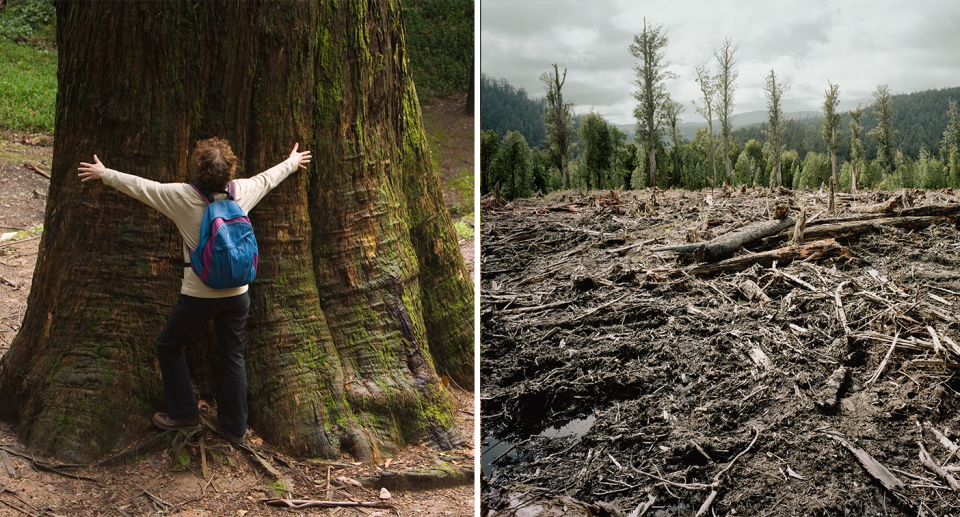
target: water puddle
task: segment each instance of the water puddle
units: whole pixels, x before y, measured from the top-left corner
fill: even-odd
[[[515,460],[519,458],[519,453],[515,450],[516,442],[498,440],[492,437],[487,437],[482,440],[481,447],[481,466],[483,474],[488,477],[492,475],[493,463],[502,457],[506,457]],[[544,430],[536,436],[555,438],[571,437],[578,442],[592,427],[597,418],[592,414],[584,418],[573,420],[560,427],[551,427]]]
[[[596,416],[592,414],[585,418],[573,420],[559,428],[553,427],[546,429],[538,435],[541,436],[558,438],[561,437],[574,437],[576,442],[583,437],[591,428],[596,420]]]

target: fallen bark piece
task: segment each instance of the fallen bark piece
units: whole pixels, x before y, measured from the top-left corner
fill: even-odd
[[[883,465],[878,462],[868,453],[862,449],[856,447],[847,441],[841,436],[828,432],[826,435],[837,441],[855,455],[866,470],[886,488],[900,498],[899,490],[904,487],[904,483],[897,478],[892,472]]]
[[[793,225],[794,221],[790,218],[781,220],[773,220],[752,224],[721,235],[706,243],[667,247],[655,248],[650,251],[656,252],[667,251],[674,252],[683,257],[692,257],[699,262],[714,262],[730,256],[742,246],[775,234]]]
[[[804,260],[813,257],[822,258],[830,258],[844,256],[853,256],[850,252],[841,246],[834,239],[826,239],[805,244],[800,246],[790,247],[733,258],[714,263],[697,265],[688,270],[689,274],[706,275],[711,275],[736,272],[744,270],[756,264],[769,268],[775,261],[778,265],[784,265],[797,260]]]
[[[771,300],[756,283],[749,279],[745,279],[739,286],[740,290],[746,298],[752,302],[756,302],[758,301],[764,303],[770,302]]]
[[[772,370],[772,363],[768,356],[760,349],[755,347],[749,350],[749,355],[750,357],[758,366],[762,366],[765,370]]]
[[[815,403],[823,409],[831,410],[835,408],[838,402],[841,388],[846,380],[848,371],[846,367],[841,367],[835,370],[827,380],[823,388],[818,391]]]
[[[4,450],[0,450],[0,456],[1,456],[6,469],[9,476],[14,479],[19,479],[20,477],[19,473],[17,472],[12,463],[8,453]]]

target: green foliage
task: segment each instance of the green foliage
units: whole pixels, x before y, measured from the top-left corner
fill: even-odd
[[[863,161],[865,155],[862,140],[862,129],[863,131],[862,121],[865,114],[859,103],[857,109],[847,112],[850,119],[849,125],[851,133],[851,140],[850,153],[852,162],[850,185],[853,190],[859,190],[861,183],[860,167]],[[853,185],[853,180],[854,172],[857,178],[857,185]]]
[[[547,193],[551,191],[549,184],[549,171],[552,167],[553,163],[552,154],[535,147],[530,150],[531,154],[532,168],[532,188],[534,192]]]
[[[781,154],[781,170],[783,185],[788,187],[794,184],[793,183],[795,174],[799,172],[800,162],[799,153],[795,150],[789,150]]]
[[[829,151],[834,154],[837,152],[839,145],[839,131],[842,114],[835,111],[839,104],[839,86],[828,82],[830,88],[824,92],[826,96],[823,106],[822,130],[821,134],[828,147]]]
[[[599,189],[604,187],[602,176],[609,171],[611,159],[614,150],[611,140],[608,125],[601,115],[591,112],[581,118],[581,122],[579,130],[580,139],[584,149],[583,158],[584,173],[589,187]]]
[[[403,3],[403,14],[407,37],[407,49],[420,101],[427,101],[433,97],[450,95],[454,92],[467,90],[471,79],[474,45],[474,0],[410,0]]]
[[[831,162],[829,157],[823,153],[809,152],[800,166],[800,174],[794,178],[793,189],[809,188],[817,189],[828,182],[831,173]]]
[[[878,149],[877,155],[886,173],[892,175],[894,166],[893,153],[893,139],[896,133],[893,127],[893,119],[896,111],[892,103],[892,95],[886,85],[878,85],[877,90],[873,93],[875,100],[872,106],[878,125],[868,133],[873,138],[877,141]]]
[[[459,239],[469,241],[473,240],[474,236],[474,225],[469,222],[474,218],[474,214],[470,213],[458,220],[455,224],[455,228]]]
[[[490,166],[499,149],[499,139],[497,133],[491,129],[481,133],[480,167],[481,179],[481,195],[484,195],[492,189],[493,185],[489,180],[490,170]]]
[[[29,41],[43,44],[44,40],[49,41],[54,39],[55,10],[52,0],[10,0],[7,6],[0,14],[0,39],[6,39],[12,41]]]
[[[177,471],[181,471],[185,470],[189,467],[191,460],[191,455],[188,453],[181,453],[176,457],[173,465],[172,470]]]
[[[547,184],[549,191],[557,191],[563,188],[562,182],[562,178],[560,170],[556,167],[551,167],[547,173]]]
[[[24,131],[39,131],[52,132],[54,128],[54,119],[57,84],[56,74],[57,66],[57,56],[55,51],[41,50],[33,47],[16,44],[0,38],[0,93],[0,129]]]
[[[749,140],[735,162],[734,175],[734,186],[745,185],[749,187],[759,185],[766,186],[769,182],[769,177],[767,173],[767,162],[760,144],[755,140]]]
[[[491,175],[488,181],[491,185],[500,183],[500,193],[503,198],[510,200],[520,197],[527,197],[531,194],[532,178],[532,168],[530,151],[524,138],[519,132],[511,131],[505,137],[501,143],[500,147],[491,164]]]

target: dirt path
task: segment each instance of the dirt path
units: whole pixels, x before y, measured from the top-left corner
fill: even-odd
[[[234,448],[208,430],[184,443],[171,443],[171,434],[144,436],[145,447],[117,460],[116,464],[61,470],[60,474],[39,468],[28,455],[24,458],[14,427],[0,422],[0,451],[0,477],[0,517],[30,515],[90,516],[99,515],[133,516],[144,515],[213,516],[290,515],[291,510],[267,507],[261,499],[285,496],[306,499],[379,501],[378,490],[352,485],[352,480],[374,477],[385,471],[441,473],[435,469],[473,468],[474,394],[451,388],[458,402],[455,424],[465,439],[462,449],[439,452],[420,443],[376,466],[351,464],[348,457],[339,462],[301,462],[276,454],[268,460],[282,473],[290,492],[282,492],[281,485],[245,452]],[[49,139],[36,146],[35,136],[0,135],[0,233],[24,231],[13,243],[0,241],[0,353],[5,352],[19,329],[30,288],[39,242],[38,225],[42,224],[48,180],[23,165],[30,162],[46,173],[50,170],[52,150]],[[391,501],[400,515],[445,516],[472,516],[474,512],[474,488],[469,479],[448,487],[391,491]],[[439,102],[436,108],[424,106],[424,112],[443,137],[438,163],[455,162],[444,168],[444,182],[461,182],[462,164],[468,146],[472,169],[473,135],[451,130],[473,120],[450,108],[456,99]],[[394,509],[341,509],[338,514],[396,515]],[[461,241],[472,274],[473,242]],[[462,189],[448,188],[450,199],[457,203]],[[200,453],[201,443],[208,463],[205,475]],[[334,510],[297,510],[301,512],[329,514]],[[2,455],[7,454],[13,474],[4,466]],[[39,467],[51,462],[44,458],[37,458]],[[260,443],[261,451],[269,451],[269,445]]]
[[[920,464],[920,443],[939,465],[960,465],[938,434],[960,443],[960,356],[950,343],[959,343],[960,233],[956,217],[945,217],[922,229],[910,230],[876,224],[860,236],[836,239],[845,252],[838,258],[813,257],[801,262],[760,265],[717,276],[691,274],[691,264],[651,248],[708,240],[755,221],[769,221],[777,204],[806,210],[811,219],[827,219],[825,197],[819,192],[782,192],[771,196],[763,189],[729,193],[672,191],[658,194],[659,207],[653,209],[649,192],[620,193],[620,205],[603,206],[610,193],[553,195],[483,212],[481,258],[481,379],[483,506],[493,513],[524,505],[565,506],[570,514],[626,515],[654,498],[646,516],[693,515],[718,487],[709,515],[957,515],[960,504],[948,481]],[[884,200],[890,193],[871,192],[841,198],[841,216],[854,216],[853,208]],[[914,205],[957,205],[954,192],[908,192]],[[738,253],[741,258],[787,244],[773,239]],[[885,467],[897,482],[885,487],[877,478]],[[761,289],[767,298],[749,296],[748,281]],[[895,336],[899,344],[879,371]],[[863,463],[884,466],[868,472]]]

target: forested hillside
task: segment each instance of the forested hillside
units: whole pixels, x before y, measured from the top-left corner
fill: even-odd
[[[894,147],[900,150],[905,157],[918,160],[921,147],[936,155],[940,148],[943,132],[948,122],[948,104],[950,100],[960,101],[960,87],[937,89],[892,96],[892,104],[895,111],[893,126],[897,133],[894,138]],[[827,152],[826,144],[820,135],[822,116],[788,121],[785,142],[785,148],[797,150],[801,157],[810,152]],[[767,124],[763,122],[735,129],[731,135],[741,148],[752,138],[764,144]],[[844,111],[841,127],[841,143],[837,159],[850,160],[850,115]],[[868,161],[876,158],[877,146],[872,137],[864,134],[863,141]],[[865,118],[862,125],[866,128],[874,128],[877,124],[872,107],[864,106]]]
[[[481,131],[493,130],[501,140],[511,131],[518,131],[531,146],[540,146],[546,138],[543,116],[545,102],[541,91],[541,97],[530,98],[525,88],[516,88],[504,79],[495,79],[481,73],[480,98],[480,113]]]
[[[727,182],[718,122],[714,122],[713,150],[716,157],[716,169],[711,159],[709,132],[704,128],[682,133],[661,125],[655,160],[627,133],[595,113],[572,115],[568,163],[571,189],[646,188],[650,183],[650,162],[657,163],[657,187],[699,189]],[[879,144],[872,132],[879,126],[871,103],[864,104],[860,140],[865,154],[857,164],[857,188],[960,188],[960,114],[955,106],[960,99],[960,86],[891,96],[893,136],[886,159],[878,155]],[[545,97],[530,98],[525,88],[516,88],[506,81],[481,75],[481,126],[485,158],[481,162],[481,192],[486,193],[499,183],[509,197],[521,197],[561,189],[561,160],[549,146],[543,117]],[[816,112],[804,112],[805,117],[783,122],[781,169],[782,184],[789,188],[819,187],[827,182],[832,172],[830,156],[823,134],[823,117]],[[767,144],[767,122],[734,128],[729,153],[732,186],[772,186],[776,176],[772,146]],[[839,188],[852,190],[854,165],[851,155],[852,139],[849,112],[843,111],[838,131],[837,166]],[[763,112],[746,114],[759,119]]]

